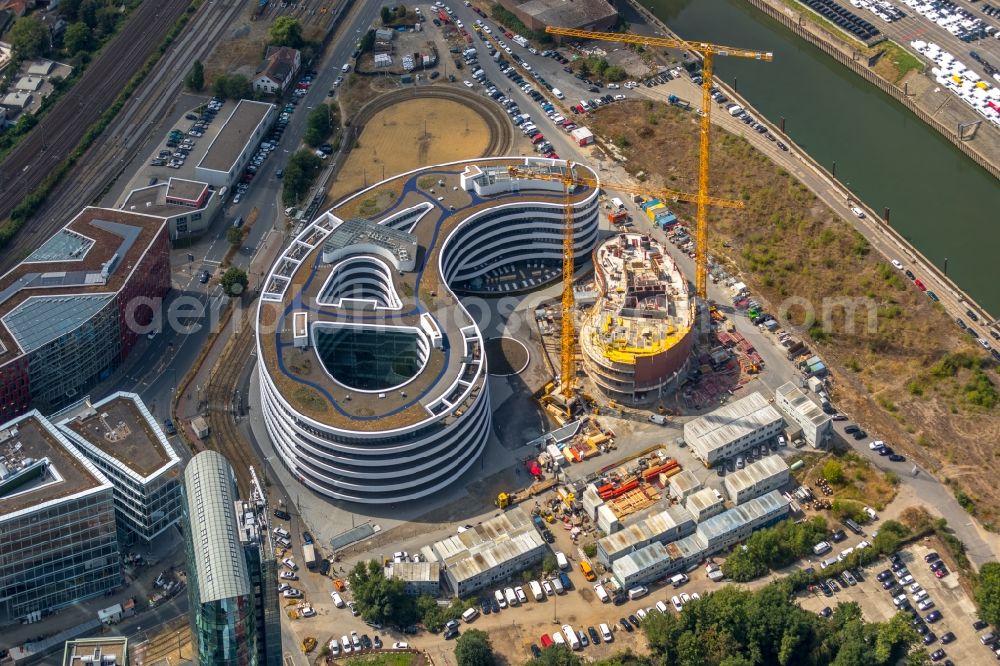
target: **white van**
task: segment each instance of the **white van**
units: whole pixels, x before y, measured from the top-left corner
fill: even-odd
[[[502,609],[507,608],[507,603],[504,594],[501,590],[497,590],[493,593],[498,604]]]
[[[555,555],[558,567],[562,570],[566,570],[570,568],[568,560],[565,554],[560,551],[556,551]]]
[[[508,604],[512,607],[519,606],[519,602],[517,596],[515,592],[512,587],[507,587],[504,591],[504,595],[506,599]]]
[[[608,625],[605,623],[601,623],[599,626],[599,630],[601,634],[603,639],[606,643],[608,642],[612,642],[613,636]]]
[[[679,587],[688,581],[688,578],[686,574],[678,574],[671,577],[670,581],[673,587],[675,588]]]
[[[743,112],[743,107],[737,104],[734,104],[727,108],[727,110],[731,116],[737,116]]]
[[[561,645],[562,646],[566,645],[566,642],[561,631],[559,632],[554,632],[552,635],[553,642],[557,645]]]
[[[550,579],[550,583],[554,589],[557,595],[561,595],[565,593],[565,588],[562,583],[558,576]]]
[[[556,98],[561,100],[565,99],[565,95],[557,88],[553,88],[552,91],[551,91]]]
[[[590,111],[592,107],[591,106],[588,101],[584,100],[580,100],[580,105],[584,110],[585,111]]]
[[[628,595],[630,600],[638,599],[646,595],[649,591],[647,587],[639,585],[628,590]]]
[[[607,592],[602,584],[597,584],[593,586],[598,597],[602,603],[609,603],[611,599]]]
[[[562,632],[566,639],[566,641],[572,650],[577,650],[581,648],[581,643],[574,629],[569,625],[562,625]]]
[[[536,580],[532,580],[529,584],[531,590],[534,597],[535,601],[542,601],[545,597],[541,584]]]
[[[821,541],[813,546],[812,550],[815,555],[821,555],[830,551],[832,547],[829,543],[825,541]]]
[[[291,534],[286,530],[280,527],[275,527],[272,531],[275,536],[280,538],[289,539]]]
[[[343,65],[341,69],[342,73],[346,73],[349,72],[351,67],[349,63],[347,63]]]
[[[479,616],[479,611],[475,608],[469,608],[462,613],[462,619],[465,623],[469,623]]]

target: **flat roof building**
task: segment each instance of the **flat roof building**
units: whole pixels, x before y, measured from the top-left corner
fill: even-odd
[[[214,188],[203,182],[178,178],[170,178],[165,182],[160,182],[131,190],[119,208],[125,210],[163,218],[167,223],[170,240],[202,233],[207,229],[222,203]]]
[[[169,246],[164,221],[160,218],[118,210],[87,207],[0,279],[0,421],[25,412],[31,405],[49,413],[76,402],[94,385],[109,376],[125,359],[139,338],[150,332],[154,317],[153,306],[170,288]]]
[[[775,404],[796,424],[801,428],[804,440],[816,449],[822,447],[828,442],[832,432],[832,417],[827,414],[798,387],[789,381],[777,388],[775,392]]]
[[[98,638],[84,638],[65,641],[62,666],[125,666],[129,665],[128,641],[126,637],[105,636]]]
[[[243,99],[239,101],[208,148],[195,170],[196,178],[218,188],[231,186],[237,179],[265,134],[274,116],[276,106],[272,104]]]
[[[0,426],[0,591],[0,619],[10,621],[57,609],[108,593],[122,586],[120,554],[116,527],[112,484],[95,465],[80,453],[55,426],[35,410]]]
[[[592,30],[603,30],[615,25],[618,15],[613,2],[606,0],[576,0],[570,3],[563,0],[500,0],[501,5],[520,19],[523,24],[531,30],[542,31],[549,25]]]
[[[724,480],[726,491],[732,501],[736,504],[741,504],[750,499],[781,488],[789,481],[789,467],[779,455],[768,455],[756,462],[749,464],[743,469],[727,475]]]
[[[784,427],[784,421],[780,413],[757,391],[745,397],[685,423],[684,428],[684,439],[694,455],[708,466],[712,466],[723,459],[739,455],[756,445],[778,435]]]
[[[428,595],[438,597],[441,591],[441,565],[437,562],[392,562],[385,567],[384,572],[387,578],[398,578],[405,582],[405,592],[412,596]]]
[[[685,508],[690,512],[696,522],[701,522],[706,519],[719,514],[724,510],[724,502],[720,494],[715,490],[711,488],[704,488],[686,497],[684,504]]]
[[[437,542],[423,550],[437,560],[443,567],[445,580],[455,595],[463,597],[485,587],[506,579],[542,559],[545,553],[550,551],[525,510],[520,507],[515,507],[500,515],[482,522],[471,529]]]
[[[118,392],[92,405],[88,397],[52,418],[63,434],[90,460],[97,466],[114,485],[115,504],[121,543],[126,544],[139,540],[148,543],[180,520],[181,508],[180,487],[181,461],[141,399],[134,393]]]

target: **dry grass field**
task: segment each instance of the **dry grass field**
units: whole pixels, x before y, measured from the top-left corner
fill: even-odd
[[[745,199],[744,211],[710,210],[710,253],[736,271],[775,316],[799,331],[805,341],[825,358],[834,376],[833,400],[867,429],[918,460],[951,482],[958,500],[993,530],[1000,512],[1000,489],[994,481],[1000,435],[1000,405],[995,391],[1000,379],[985,355],[950,320],[941,307],[911,286],[845,221],[826,207],[804,186],[741,138],[713,127],[711,178],[713,196]],[[697,184],[697,127],[694,115],[648,101],[609,106],[589,118],[593,131],[614,141],[628,159],[627,168],[677,190],[694,192]],[[866,308],[860,307],[848,323],[843,310],[835,310],[831,330],[804,325],[801,308],[782,304],[796,297],[820,305],[825,298],[863,298],[877,310],[877,326],[869,331]],[[675,205],[681,220],[693,221],[693,205]]]
[[[475,111],[458,102],[440,99],[414,99],[391,107],[376,114],[366,125],[337,178],[331,185],[328,199],[335,201],[352,192],[385,178],[426,165],[482,156],[490,140],[489,129],[485,120]]]

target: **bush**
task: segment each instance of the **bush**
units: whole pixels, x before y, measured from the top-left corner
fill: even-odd
[[[824,464],[822,470],[823,478],[829,483],[835,485],[843,485],[845,482],[845,477],[843,467],[841,463],[834,459],[829,459]]]
[[[252,97],[252,89],[250,81],[244,76],[239,74],[228,75],[226,74],[221,74],[217,76],[213,85],[213,90],[215,95],[224,99],[235,100]]]
[[[288,206],[298,204],[308,191],[322,167],[322,161],[314,154],[308,150],[303,149],[296,152],[288,161],[282,182],[282,196],[284,204]]]

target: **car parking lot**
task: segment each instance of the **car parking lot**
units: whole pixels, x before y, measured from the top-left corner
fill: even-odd
[[[979,641],[980,633],[973,626],[977,619],[975,605],[959,583],[958,573],[950,572],[938,579],[929,568],[934,563],[925,561],[925,557],[933,558],[934,551],[926,544],[919,543],[900,550],[898,565],[883,557],[860,571],[862,578],[853,585],[842,580],[837,585],[837,589],[828,596],[821,590],[805,593],[798,600],[805,609],[819,613],[840,603],[854,602],[859,604],[866,620],[880,622],[890,619],[900,608],[921,618],[912,620],[927,648],[929,654],[941,649],[945,652],[939,661],[949,659],[956,664],[970,664],[987,663],[993,655]],[[879,581],[880,573],[887,582]]]

